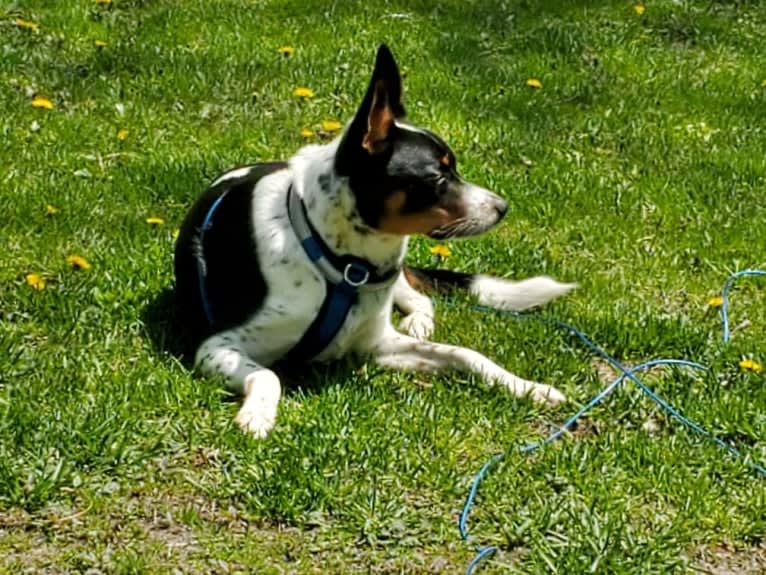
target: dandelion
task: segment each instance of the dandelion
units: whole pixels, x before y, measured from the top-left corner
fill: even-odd
[[[645,10],[645,6],[642,4],[637,4],[633,6],[633,8],[634,12],[638,15],[640,15],[644,14]]]
[[[51,216],[52,216],[56,215],[59,211],[59,209],[54,206],[50,204],[49,203],[46,207],[46,215]]]
[[[39,30],[39,25],[33,22],[25,20],[20,18],[15,18],[15,24],[17,27],[35,32]]]
[[[707,303],[710,307],[721,307],[723,304],[723,297],[721,296],[714,296],[709,299]]]
[[[311,129],[307,128],[303,128],[300,133],[301,136],[305,138],[309,138],[314,136],[314,132]]]
[[[538,89],[542,88],[542,84],[540,80],[535,78],[530,78],[526,80],[526,85],[533,88]]]
[[[78,255],[70,255],[65,259],[74,269],[79,270],[87,270],[92,267],[90,263],[84,258]]]
[[[446,258],[451,255],[451,252],[447,245],[440,244],[435,246],[431,247],[429,251],[433,254],[439,257]]]
[[[291,46],[287,45],[278,48],[278,52],[284,57],[288,57],[294,54],[295,50],[295,48]]]
[[[122,129],[118,131],[117,136],[116,136],[118,140],[123,141],[127,138],[129,134],[129,130],[125,129]]]
[[[37,108],[51,110],[54,108],[54,104],[48,99],[44,97],[36,96],[32,101],[32,107]]]
[[[314,93],[312,89],[305,87],[298,87],[294,89],[293,94],[295,97],[308,99],[313,97]]]
[[[106,6],[111,5],[112,1],[113,0],[95,0],[95,2],[97,5]]]
[[[106,42],[101,40],[95,40],[95,42],[94,43],[97,48],[101,49],[106,47]]]
[[[338,131],[342,128],[342,124],[340,122],[333,120],[325,120],[321,122],[321,127],[324,131],[332,133]]]
[[[156,216],[150,216],[152,217],[147,217],[145,221],[146,221],[147,224],[157,226],[165,224],[164,219]]]
[[[750,358],[744,358],[739,363],[739,367],[746,371],[751,371],[756,373],[760,373],[763,369],[760,363]]]
[[[25,276],[26,283],[31,287],[37,290],[41,290],[45,289],[46,285],[46,280],[38,274],[34,273],[30,273]]]

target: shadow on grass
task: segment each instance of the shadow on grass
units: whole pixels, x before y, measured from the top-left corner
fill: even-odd
[[[194,353],[194,343],[190,335],[184,331],[183,324],[176,306],[175,293],[173,287],[168,287],[156,294],[142,312],[141,319],[154,350],[162,355],[169,354],[179,359],[183,365],[189,369],[193,367]]]

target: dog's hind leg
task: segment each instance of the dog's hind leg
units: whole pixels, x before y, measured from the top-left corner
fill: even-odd
[[[195,366],[206,375],[220,375],[225,377],[227,385],[231,390],[243,396],[243,402],[235,420],[242,429],[260,438],[265,437],[275,424],[278,404],[281,394],[281,387],[279,379],[274,372],[258,364],[250,358],[236,335],[231,332],[221,332],[210,337],[201,344],[196,353]]]
[[[555,405],[565,401],[564,395],[556,389],[548,385],[527,381],[512,374],[499,366],[478,352],[465,348],[449,345],[422,341],[399,333],[391,327],[372,350],[375,361],[381,365],[392,368],[416,371],[439,372],[454,370],[475,374],[491,385],[495,384],[504,386],[516,396],[528,396],[537,401]]]
[[[403,271],[398,278],[394,286],[394,303],[405,315],[400,324],[400,329],[417,339],[424,340],[432,335],[434,328],[434,307],[431,299],[411,286]]]

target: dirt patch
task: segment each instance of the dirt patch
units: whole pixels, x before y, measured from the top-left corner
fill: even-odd
[[[615,380],[619,374],[609,363],[602,358],[597,356],[594,356],[591,361],[591,366],[596,372],[600,381],[606,385]]]
[[[390,533],[381,531],[388,539],[375,543],[363,542],[358,534],[336,531],[331,517],[323,517],[312,527],[303,530],[291,525],[254,521],[235,505],[194,492],[171,492],[161,487],[125,493],[115,490],[108,500],[98,500],[91,508],[82,502],[55,505],[31,514],[15,510],[0,513],[0,572],[61,574],[82,573],[93,575],[129,570],[162,574],[222,574],[269,573],[286,575],[333,573],[447,573],[470,560],[470,549],[457,540],[444,545],[416,532],[412,538],[401,536],[407,525],[393,525]],[[422,525],[420,530],[431,532],[431,525]]]
[[[745,549],[732,547],[724,544],[710,547],[700,547],[697,551],[691,568],[698,573],[712,575],[760,575],[766,572],[766,542],[759,546]]]
[[[591,359],[591,366],[596,372],[600,381],[607,385],[611,383],[622,374],[601,357],[596,356]],[[663,365],[658,365],[642,371],[635,375],[640,378],[653,377],[660,377],[667,373],[668,367]],[[636,365],[630,364],[623,364],[628,371]]]
[[[66,505],[53,505],[32,514],[19,510],[0,511],[0,570],[17,571],[24,573],[112,572],[128,558],[137,565],[171,565],[185,573],[210,573],[247,572],[246,566],[211,558],[197,532],[203,531],[203,539],[222,531],[229,537],[247,536],[250,530],[257,530],[235,512],[221,508],[218,502],[196,494],[153,491],[117,498],[95,511],[84,505],[74,509]]]

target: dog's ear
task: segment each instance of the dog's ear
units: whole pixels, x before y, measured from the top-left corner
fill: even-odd
[[[378,155],[386,150],[391,140],[395,119],[404,116],[405,112],[401,102],[401,80],[398,68],[390,49],[383,43],[378,50],[372,76],[365,96],[343,140],[339,154],[341,162],[339,171],[344,172],[342,158],[358,157],[358,153],[364,149],[368,155]]]
[[[372,77],[364,103],[358,114],[366,111],[367,118],[366,130],[362,140],[362,147],[372,154],[378,153],[384,149],[394,125],[395,118],[403,116],[404,112],[401,102],[401,81],[399,71],[391,51],[386,45],[382,44],[379,48]]]

